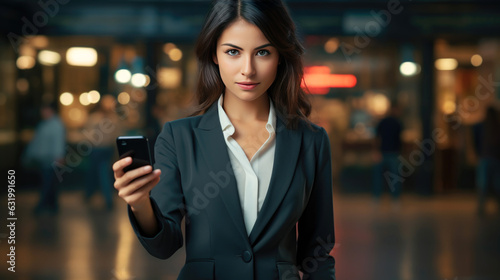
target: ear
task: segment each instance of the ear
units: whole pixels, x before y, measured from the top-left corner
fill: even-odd
[[[217,65],[218,65],[218,61],[217,56],[214,52],[212,59],[213,57],[213,62]]]

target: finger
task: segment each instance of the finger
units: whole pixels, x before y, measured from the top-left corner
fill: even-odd
[[[128,185],[134,181],[135,180],[148,174],[152,172],[153,168],[151,165],[147,165],[131,170],[127,171],[122,177],[124,185]]]
[[[132,163],[132,158],[130,157],[126,157],[122,159],[115,162],[112,167],[115,175],[115,179],[122,177],[125,172],[123,171],[123,167],[124,168]]]
[[[139,178],[134,181],[129,185],[130,187],[128,190],[132,193],[140,189],[143,189],[149,186],[147,185],[149,184],[155,180],[159,180],[160,170],[155,170],[149,174]]]
[[[120,177],[116,176],[115,182],[114,185],[115,189],[119,190],[119,191],[123,188],[128,188],[131,183],[138,178],[139,178],[145,175],[149,174],[152,168],[151,166],[146,166],[138,168],[126,172],[121,176]]]
[[[134,193],[140,189],[142,189],[151,182],[156,179],[158,179],[159,181],[160,170],[156,170],[150,174],[146,175],[142,177],[138,178],[126,185],[123,186],[127,186],[119,190],[119,196],[123,197],[124,198]]]
[[[127,203],[128,204],[132,206],[133,205],[137,202],[142,200],[145,198],[149,197],[149,192],[157,185],[161,178],[157,177],[145,185],[134,192],[125,197],[124,199]]]

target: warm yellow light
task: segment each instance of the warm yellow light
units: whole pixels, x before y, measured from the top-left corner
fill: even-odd
[[[150,84],[151,80],[149,76],[150,75],[144,75],[146,80],[145,85],[144,83],[144,87],[146,87]]]
[[[483,60],[483,58],[478,54],[474,54],[471,58],[471,64],[476,67],[478,67],[482,64]]]
[[[324,48],[327,53],[332,53],[336,52],[339,46],[339,40],[336,38],[330,38],[325,44]]]
[[[166,43],[163,48],[164,53],[168,55],[171,50],[176,48],[176,45],[172,43]]]
[[[442,59],[438,59],[435,61],[435,65],[436,69],[441,70],[454,70],[457,68],[458,64],[457,60],[453,58],[440,58]]]
[[[400,73],[405,76],[413,76],[417,74],[418,72],[418,66],[416,63],[407,61],[408,62],[403,62],[400,66]]]
[[[115,80],[119,83],[127,83],[130,81],[131,77],[131,73],[129,70],[125,69],[119,69],[115,74]]]
[[[389,100],[384,94],[378,93],[369,98],[368,105],[370,107],[371,111],[377,115],[384,115],[388,110],[390,105],[390,101]]]
[[[88,92],[88,100],[91,104],[95,104],[99,102],[100,98],[100,94],[99,92],[95,90],[92,90]]]
[[[42,64],[48,66],[50,66],[55,65],[59,63],[61,59],[61,57],[59,53],[47,50],[42,50],[38,55],[38,61]]]
[[[19,49],[19,55],[22,56],[28,56],[35,57],[36,55],[36,51],[31,45],[27,44],[22,44]]]
[[[146,85],[147,80],[144,74],[138,73],[134,74],[133,74],[131,78],[131,82],[134,87],[142,87]]]
[[[97,62],[97,58],[98,58],[96,50],[92,48],[82,47],[72,47],[67,50],[66,55],[66,61],[67,61],[69,65],[78,66],[90,67],[95,65]]]
[[[74,98],[72,94],[68,92],[63,92],[65,93],[62,93],[59,99],[61,104],[65,106],[68,106],[72,104],[74,100]]]
[[[35,60],[33,57],[29,56],[21,56],[17,59],[16,64],[16,66],[20,69],[24,70],[25,69],[29,69],[33,68],[35,64]]]
[[[445,114],[450,114],[454,113],[456,109],[456,105],[454,101],[452,101],[448,100],[443,103],[442,110]]]
[[[69,118],[73,121],[81,121],[84,115],[81,109],[79,108],[71,108],[68,114],[69,114]]]
[[[29,40],[30,44],[39,49],[41,49],[46,48],[49,44],[49,40],[46,36],[40,35],[37,36],[29,37]]]
[[[90,104],[89,97],[87,92],[83,92],[85,93],[80,94],[79,98],[79,102],[84,106],[86,106]]]
[[[130,95],[126,92],[122,92],[118,95],[118,99],[117,97],[119,103],[123,105],[127,105],[130,101]]]
[[[181,50],[177,48],[172,48],[168,53],[169,56],[172,61],[180,61],[178,60],[182,59],[182,55],[183,55]]]
[[[169,68],[163,67],[158,70],[157,78],[161,88],[176,88],[181,85],[182,75],[182,71],[178,68]]]

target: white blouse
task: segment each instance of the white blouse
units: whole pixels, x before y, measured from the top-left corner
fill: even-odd
[[[267,138],[263,145],[259,148],[250,161],[248,159],[244,151],[236,140],[232,139],[235,129],[224,110],[222,106],[223,102],[223,95],[221,94],[218,103],[218,111],[220,123],[228,150],[229,157],[232,165],[237,184],[238,191],[247,233],[249,236],[265,198],[269,187],[274,161],[275,147],[275,137],[276,117],[274,105],[270,99],[270,104],[268,120],[266,125],[266,129],[270,134],[261,136]]]

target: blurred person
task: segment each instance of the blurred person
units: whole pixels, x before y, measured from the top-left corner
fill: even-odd
[[[125,158],[114,163],[115,185],[120,197],[128,203],[128,211],[133,228],[140,241],[150,254],[163,259],[170,258],[183,244],[181,221],[185,216],[186,262],[177,278],[182,280],[217,279],[300,279],[299,269],[306,279],[316,280],[335,279],[335,259],[329,254],[334,245],[331,160],[329,139],[324,129],[310,122],[307,118],[311,110],[309,100],[300,86],[303,75],[302,57],[303,47],[296,37],[295,26],[282,1],[221,0],[214,1],[197,42],[196,49],[199,65],[199,74],[197,94],[200,106],[197,113],[190,117],[166,123],[156,142],[155,149],[156,170],[149,166],[125,172],[122,170],[132,162],[131,158]]]
[[[493,187],[500,206],[500,120],[498,111],[493,107],[489,106],[486,111],[486,115],[484,120],[473,127],[474,133],[476,151],[479,159],[476,171],[476,181],[478,196],[478,214],[483,215],[485,210],[485,201],[489,187]]]
[[[87,182],[84,195],[86,203],[90,201],[97,189],[100,189],[105,201],[106,208],[109,210],[113,208],[113,177],[111,165],[115,149],[116,138],[121,134],[121,130],[119,126],[119,120],[115,109],[116,103],[114,97],[108,95],[104,95],[100,102],[90,112],[88,121],[87,121],[84,134],[91,140],[92,148],[89,157],[90,164],[86,176]]]
[[[35,167],[40,171],[41,178],[40,197],[39,201],[33,212],[37,214],[46,211],[54,213],[58,212],[58,185],[62,182],[58,182],[56,174],[56,163],[62,164],[64,160],[66,140],[65,128],[61,120],[57,114],[56,103],[44,103],[40,109],[42,121],[36,127],[34,136],[32,140],[28,145],[22,158],[24,165]]]
[[[437,148],[437,156],[435,161],[436,167],[436,184],[435,188],[437,192],[448,192],[457,188],[459,183],[460,165],[460,150],[461,142],[464,137],[462,134],[463,128],[462,124],[456,120],[460,119],[459,113],[457,111],[444,115],[443,119],[445,120],[442,127],[443,131],[446,136],[439,144]]]
[[[375,161],[377,162],[374,167],[373,180],[373,194],[376,201],[379,201],[383,190],[384,182],[386,182],[389,186],[393,201],[397,201],[400,195],[402,184],[396,177],[400,177],[398,169],[400,162],[398,158],[400,156],[402,145],[401,134],[403,130],[403,125],[399,119],[400,113],[399,108],[396,103],[391,103],[390,109],[385,117],[380,120],[376,127],[375,150]]]

